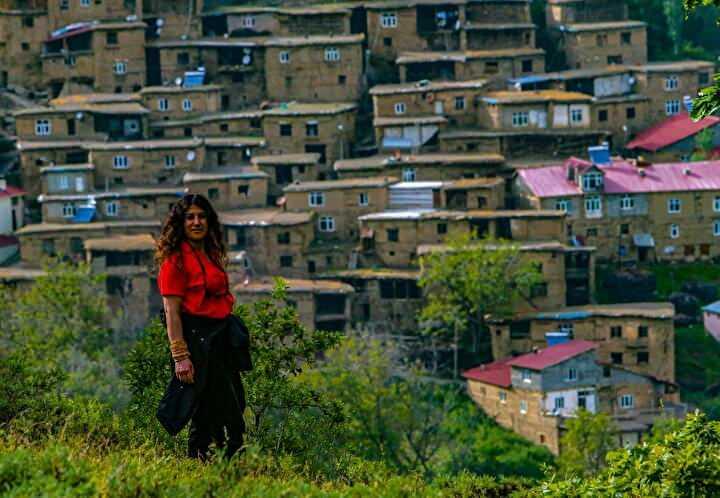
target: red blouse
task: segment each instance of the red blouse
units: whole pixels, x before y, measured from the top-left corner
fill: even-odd
[[[167,258],[162,264],[159,271],[158,280],[159,291],[162,296],[182,296],[182,311],[189,314],[211,318],[224,318],[231,314],[234,301],[234,297],[229,291],[229,284],[226,272],[215,264],[202,252],[194,249],[186,240],[181,243],[181,250]]]

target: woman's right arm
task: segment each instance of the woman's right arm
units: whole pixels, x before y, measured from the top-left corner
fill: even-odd
[[[171,344],[175,341],[179,341],[184,340],[181,317],[181,309],[182,297],[178,296],[166,296],[162,298],[166,318],[168,338]],[[179,380],[186,383],[194,383],[194,368],[191,359],[188,358],[183,360],[175,362],[175,372]]]

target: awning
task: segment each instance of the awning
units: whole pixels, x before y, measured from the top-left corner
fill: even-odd
[[[94,217],[97,209],[93,206],[81,206],[77,208],[75,216],[70,220],[74,223],[88,223],[92,221]]]
[[[655,243],[654,239],[651,234],[643,233],[633,234],[633,242],[636,247],[652,248],[655,247]]]

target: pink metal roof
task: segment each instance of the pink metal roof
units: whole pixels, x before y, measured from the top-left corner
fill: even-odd
[[[720,190],[720,160],[687,163],[683,162],[654,164],[640,168],[624,160],[614,162],[610,165],[597,166],[604,174],[604,194],[634,194],[658,192]],[[567,179],[567,165],[556,165],[546,167],[522,169],[517,173],[533,195],[540,198],[576,196],[584,195],[576,182]],[[573,162],[577,166],[582,166],[584,162],[572,157],[566,164]]]
[[[693,121],[689,114],[685,113],[681,113],[671,117],[643,131],[633,140],[627,144],[626,149],[640,149],[653,152],[657,151],[691,136],[707,128],[720,123],[720,117],[714,116],[707,117],[698,121]]]
[[[462,374],[466,379],[479,381],[485,383],[505,387],[511,386],[511,369],[509,364],[514,358],[510,357],[498,361],[476,367],[466,371]]]
[[[23,195],[26,193],[23,189],[16,187],[8,185],[5,189],[0,189],[0,198],[5,197],[14,197]]]
[[[596,348],[597,346],[595,342],[580,340],[572,340],[572,341],[538,350],[534,352],[519,356],[508,362],[509,366],[539,370],[558,364],[571,358]]]

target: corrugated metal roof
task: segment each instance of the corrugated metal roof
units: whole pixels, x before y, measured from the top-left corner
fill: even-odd
[[[511,368],[508,363],[514,358],[508,358],[479,366],[462,373],[463,377],[469,380],[473,380],[502,387],[510,387],[511,383]]]
[[[705,129],[717,125],[720,121],[720,117],[716,116],[710,116],[695,122],[688,113],[681,113],[665,120],[643,131],[625,147],[630,150],[639,149],[655,152],[696,134]]]
[[[565,343],[552,346],[514,358],[507,364],[512,367],[526,368],[534,370],[541,370],[556,365],[574,357],[597,348],[597,344],[590,341],[578,340],[574,340]]]
[[[720,314],[720,301],[716,301],[702,308],[704,310],[703,311],[716,314]]]

